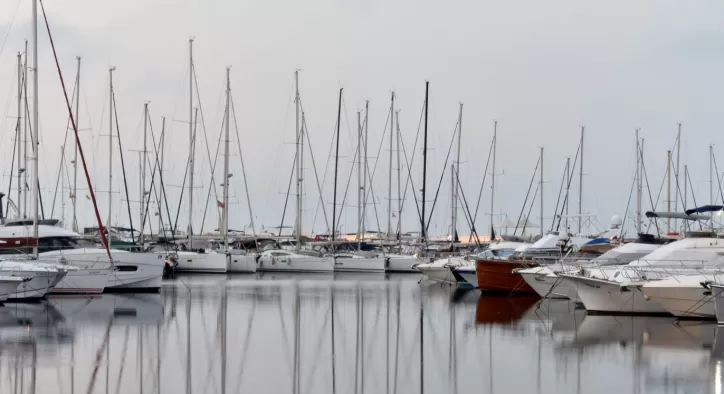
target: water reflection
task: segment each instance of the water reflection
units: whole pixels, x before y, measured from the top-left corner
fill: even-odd
[[[187,276],[165,284],[160,294],[116,295],[53,298],[37,304],[10,304],[0,309],[0,393],[232,393],[253,392],[276,393],[521,393],[680,393],[721,392],[721,363],[724,359],[724,330],[711,323],[659,318],[589,315],[565,301],[542,301],[526,297],[481,297],[477,291],[456,291],[447,287],[418,285],[416,277],[283,275],[259,276]]]

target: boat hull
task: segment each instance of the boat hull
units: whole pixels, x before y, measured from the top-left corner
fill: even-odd
[[[0,303],[1,303],[7,300],[13,292],[17,291],[16,290],[23,281],[18,278],[12,278],[18,280],[4,280],[0,279]]]
[[[385,258],[334,258],[334,272],[385,272]]]
[[[716,319],[719,325],[724,325],[724,286],[712,285],[712,291],[714,295],[714,302]]]
[[[1,272],[2,276],[32,277],[33,278],[20,284],[16,289],[8,298],[8,300],[26,300],[39,299],[45,297],[53,288],[57,284],[65,277],[66,272],[45,272],[23,271],[20,270],[11,272]]]
[[[701,286],[696,287],[692,286],[683,287],[679,286],[656,286],[656,287],[644,285],[641,290],[649,299],[656,302],[673,315],[679,317],[714,318],[716,314],[714,302],[713,291]]]
[[[228,256],[228,263],[227,272],[238,273],[255,273],[257,269],[257,263],[258,255],[242,255],[232,254]]]
[[[590,312],[625,314],[645,314],[668,315],[668,311],[660,304],[653,300],[647,300],[642,292],[639,285],[625,285],[621,283],[602,279],[584,277],[569,275],[561,275],[576,289],[578,297],[586,309]]]
[[[175,271],[182,272],[218,273],[225,273],[227,270],[227,260],[225,254],[217,253],[203,253],[184,251],[177,251],[177,258],[178,264]],[[165,252],[159,254],[165,256]]]
[[[67,275],[49,292],[52,294],[98,294],[102,293],[109,281],[112,271],[111,269],[80,269],[76,271],[69,271]]]
[[[42,257],[57,257],[62,256],[68,264],[80,268],[77,272],[71,272],[71,277],[80,282],[83,271],[95,271],[110,270],[110,273],[102,291],[115,291],[115,289],[135,289],[141,291],[152,291],[160,289],[163,272],[165,264],[164,255],[156,253],[133,253],[128,251],[114,249],[110,250],[113,261],[112,268],[108,261],[107,252],[101,249],[70,249],[72,250],[57,251],[42,253]],[[79,286],[78,292],[87,293],[96,293],[96,291],[83,291],[83,286]],[[77,286],[69,283],[65,287],[69,289]],[[74,291],[64,291],[60,288],[58,292],[70,293]],[[88,281],[95,282],[93,278],[87,278]],[[96,289],[99,284],[91,287]]]
[[[557,274],[542,272],[518,272],[526,283],[540,296],[544,298],[565,299],[569,299],[567,286]],[[533,271],[531,270],[524,270],[527,271]]]
[[[472,267],[464,267],[463,269],[459,268],[455,270],[455,273],[459,275],[465,282],[476,288],[478,288],[477,274],[475,269]]]
[[[480,259],[476,261],[476,270],[478,285],[481,291],[505,293],[510,294],[538,294],[532,287],[528,285],[521,275],[513,272],[513,270],[518,269],[530,268],[533,263],[529,262],[520,262],[512,260],[498,260]]]
[[[317,257],[282,257],[274,258],[270,256],[260,256],[258,263],[258,271],[277,272],[334,272],[334,260],[331,258]]]
[[[386,259],[385,271],[390,272],[419,273],[420,271],[415,268],[418,265],[423,263],[424,261],[419,258],[412,256],[402,256],[398,257],[394,256],[388,256]]]

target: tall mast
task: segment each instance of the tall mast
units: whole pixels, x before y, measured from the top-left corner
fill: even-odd
[[[544,161],[543,162],[544,154],[544,147],[540,146],[540,181],[539,188],[540,196],[539,194],[540,204],[540,235],[543,236],[544,234],[544,195],[543,191],[544,181],[544,165],[543,167]]]
[[[459,170],[460,162],[461,140],[463,107],[463,103],[459,103],[459,110],[458,124],[457,137],[457,148],[455,165],[450,168],[454,168],[452,175],[452,203],[451,207],[452,211],[451,220],[451,238],[452,242],[455,242],[456,234],[457,219],[459,191],[460,186],[459,183]]]
[[[228,241],[228,202],[229,198],[228,194],[229,184],[229,141],[230,119],[230,67],[227,67],[226,72],[227,76],[226,99],[226,121],[225,128],[224,151],[224,173],[223,196],[224,203],[223,210],[223,221],[222,234],[224,238],[224,250],[228,251],[229,246]]]
[[[18,73],[17,116],[16,130],[17,162],[17,200],[18,216],[21,215],[22,194],[23,187],[22,176],[24,169],[21,163],[22,158],[21,155],[21,130],[22,104],[22,94],[23,90],[22,86],[23,82],[22,69],[22,56],[19,51],[17,55],[18,69]]]
[[[497,120],[494,120],[493,153],[492,167],[491,178],[491,192],[490,215],[491,215],[490,226],[491,235],[490,240],[492,242],[494,233],[493,229],[494,223],[494,205],[495,185],[496,161],[497,139]]]
[[[159,174],[159,181],[156,185],[161,185],[160,179],[162,179],[163,166],[164,162],[165,130],[165,124],[166,118],[162,116],[162,127],[160,139],[160,147]],[[157,204],[158,216],[158,231],[159,235],[165,235],[165,231],[163,227],[163,222],[162,218],[160,200]]]
[[[362,164],[362,138],[361,115],[360,111],[357,111],[357,135],[358,139],[357,156],[357,168],[358,182],[357,189],[358,193],[357,220],[358,221],[357,228],[357,233],[358,249],[361,248],[362,218],[363,193],[362,180],[363,173]]]
[[[669,215],[667,218],[667,233],[671,232],[670,231],[670,224],[671,202],[671,169],[672,153],[670,149],[667,152],[667,211]]]
[[[581,125],[580,155],[579,180],[579,200],[578,215],[579,213],[578,222],[578,233],[581,234],[582,230],[582,216],[583,186],[583,168],[584,160],[583,162],[584,154],[584,137],[585,127]]]
[[[141,175],[140,179],[141,183],[140,192],[140,225],[139,244],[143,247],[143,234],[145,226],[146,211],[145,206],[145,195],[147,164],[147,137],[148,115],[148,103],[144,103],[144,118],[143,141],[143,149],[141,153]]]
[[[425,96],[425,107],[424,105],[425,113],[424,135],[423,152],[423,174],[421,195],[422,199],[421,203],[422,207],[421,216],[421,237],[423,242],[427,242],[426,226],[425,221],[426,211],[425,207],[426,203],[425,201],[426,195],[426,181],[427,159],[428,126],[429,86],[429,81],[426,81]]]
[[[641,217],[642,199],[642,192],[641,171],[642,163],[641,159],[640,150],[639,129],[636,129],[636,173],[635,171],[636,181],[637,194],[636,201],[636,228],[637,234],[641,234],[641,227],[642,221]]]
[[[392,186],[393,178],[392,174],[393,164],[393,157],[394,125],[394,103],[395,95],[394,90],[391,94],[390,119],[390,123],[389,150],[389,160],[388,183],[388,194],[387,225],[387,239],[390,239],[390,235],[392,234]]]
[[[363,154],[363,177],[362,190],[363,194],[362,215],[362,220],[361,239],[364,240],[366,231],[366,222],[367,184],[368,177],[369,179],[367,157],[368,159],[368,136],[369,114],[369,100],[365,100],[365,119],[364,123],[365,125],[364,129],[363,146],[364,149]]]
[[[24,116],[23,147],[23,170],[22,187],[24,191],[23,195],[22,214],[23,219],[28,218],[29,193],[27,192],[28,182],[28,164],[29,160],[28,151],[28,146],[27,146],[29,139],[28,133],[29,127],[28,127],[30,120],[28,116]],[[25,44],[24,78],[23,88],[24,104],[26,109],[25,113],[27,113],[28,91],[28,73],[29,69],[28,60],[28,42],[26,39]]]
[[[33,236],[34,240],[33,247],[33,257],[38,258],[38,219],[39,197],[38,168],[39,144],[39,129],[38,82],[38,33],[37,0],[34,0],[32,8],[33,16],[33,72],[33,121],[32,125],[33,141],[32,157],[33,165],[33,172],[31,180],[33,191]]]
[[[709,160],[710,158],[709,172],[710,196],[710,204],[714,204],[715,203],[714,199],[713,186],[713,145],[709,145]]]
[[[684,165],[684,181],[683,179],[684,184],[683,205],[683,210],[686,210],[688,193],[688,170],[687,165]],[[686,223],[684,225],[686,228]]]
[[[61,222],[65,227],[65,208],[66,202],[64,194],[65,192],[65,179],[64,175],[65,167],[65,144],[61,148],[61,157],[59,175],[60,173],[60,179],[61,185],[60,183],[61,206],[61,213],[60,218]]]
[[[340,88],[339,95],[338,107],[336,137],[335,165],[334,170],[333,195],[333,210],[332,231],[331,246],[333,253],[335,249],[336,227],[336,208],[337,186],[338,170],[339,148],[340,127],[341,115],[341,103],[343,88]]]
[[[676,159],[675,176],[674,207],[674,211],[678,213],[678,204],[679,200],[678,195],[678,191],[680,168],[680,162],[681,140],[681,129],[682,123],[680,122],[678,123],[677,138],[677,146]],[[677,226],[678,228],[678,220],[676,220]]]
[[[297,164],[296,173],[297,180],[296,185],[296,218],[294,231],[296,238],[296,250],[299,251],[301,246],[302,214],[302,187],[301,144],[300,146],[302,135],[301,135],[299,118],[300,114],[299,79],[299,71],[295,70],[295,126],[296,148],[296,160]]]
[[[401,184],[401,158],[400,154],[401,148],[401,136],[399,122],[399,111],[395,115],[396,123],[397,137],[397,143],[396,148],[397,152],[397,197],[398,203],[397,232],[398,244],[401,249],[402,238],[401,233],[402,235],[402,206],[403,202]]]
[[[566,185],[565,207],[566,212],[565,213],[565,226],[566,236],[570,232],[569,225],[569,213],[570,199],[569,201],[570,187],[571,172],[570,165],[570,157],[568,157],[566,161],[565,176],[567,187]]]
[[[78,150],[78,145],[74,138],[73,174],[72,211],[72,231],[78,233],[77,208],[77,172]],[[77,65],[76,88],[75,118],[76,128],[80,128],[79,123],[79,107],[80,85],[81,56],[77,56]]]
[[[193,240],[193,198],[194,176],[195,143],[194,128],[193,105],[193,79],[194,73],[193,50],[193,38],[189,38],[189,102],[188,109],[189,131],[189,191],[188,189],[189,200],[188,225],[187,230],[189,249],[193,248],[192,244]]]
[[[112,215],[112,169],[113,143],[112,145],[113,137],[113,94],[114,96],[113,87],[113,72],[116,67],[110,67],[109,70],[109,132],[109,151],[108,186],[108,213],[106,225],[109,237],[110,237],[110,231]]]

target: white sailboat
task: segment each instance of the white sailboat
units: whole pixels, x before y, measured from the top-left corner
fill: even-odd
[[[229,245],[229,183],[230,179],[229,168],[229,150],[231,114],[230,99],[230,68],[226,68],[227,77],[226,96],[224,153],[223,201],[221,234],[224,240],[223,249],[227,263],[227,271],[241,273],[252,273],[256,272],[257,265],[255,256],[243,256],[232,254]]]
[[[286,250],[268,250],[261,253],[258,260],[258,271],[275,271],[298,272],[334,272],[334,258],[326,257],[319,255],[304,254]]]
[[[17,289],[22,282],[29,279],[24,278],[20,277],[6,276],[0,276],[0,303],[5,302]]]

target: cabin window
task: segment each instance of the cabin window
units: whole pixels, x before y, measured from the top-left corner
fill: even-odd
[[[134,272],[138,270],[138,268],[137,266],[129,265],[117,265],[116,267],[116,271],[127,272]]]

